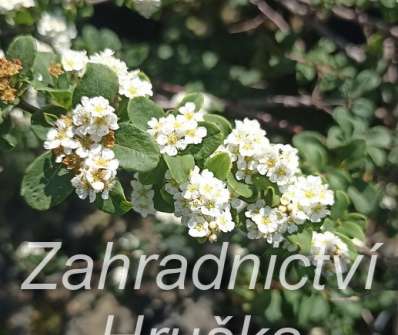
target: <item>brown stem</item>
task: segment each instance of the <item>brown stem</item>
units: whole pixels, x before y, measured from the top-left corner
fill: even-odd
[[[285,20],[282,15],[281,15],[271,7],[267,4],[267,2],[260,0],[250,0],[251,3],[255,5],[259,9],[261,13],[276,25],[282,32],[286,32],[290,31],[290,27],[288,23]]]

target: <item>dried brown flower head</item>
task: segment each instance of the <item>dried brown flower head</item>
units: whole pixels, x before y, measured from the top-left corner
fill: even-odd
[[[80,168],[82,163],[82,159],[76,154],[72,154],[65,156],[62,162],[66,167],[68,170],[72,170],[76,172],[78,172]]]
[[[18,74],[22,69],[22,65],[21,61],[17,59],[15,60],[8,60],[5,58],[0,58],[0,78],[4,78],[11,77]]]
[[[16,98],[17,94],[17,90],[13,88],[10,86],[9,86],[4,89],[5,90],[0,91],[0,99],[4,102],[8,103],[12,103]]]
[[[61,64],[57,63],[50,65],[50,68],[49,66],[48,71],[51,76],[58,77],[64,73],[64,69],[63,71]]]
[[[103,137],[102,141],[102,145],[107,148],[113,148],[115,144],[115,135],[114,131],[110,131],[107,135]]]

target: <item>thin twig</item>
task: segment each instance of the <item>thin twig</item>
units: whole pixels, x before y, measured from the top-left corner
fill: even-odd
[[[331,12],[336,16],[342,19],[350,21],[354,21],[360,25],[368,26],[376,29],[386,33],[390,35],[395,38],[398,38],[398,26],[390,25],[382,21],[370,16],[367,14],[357,9],[354,10],[350,8],[344,7],[334,7]]]
[[[286,0],[281,2],[282,5],[294,15],[298,15],[302,17],[308,25],[317,31],[321,35],[331,40],[342,50],[346,53],[348,57],[359,63],[363,62],[366,58],[364,49],[360,47],[349,42],[342,37],[338,35],[332,31],[326,26],[319,21],[316,16],[316,12],[310,7],[304,7],[308,3],[303,0]]]
[[[282,95],[278,95],[265,97],[260,99],[240,100],[239,104],[246,106],[265,108],[270,108],[274,107],[279,106],[286,108],[291,108],[310,107],[330,114],[334,106],[343,104],[341,100],[334,100],[326,101],[322,100],[320,95],[312,94],[314,95],[302,95],[298,96]]]
[[[271,7],[264,1],[260,0],[250,0],[250,2],[256,6],[260,11],[266,17],[276,25],[282,32],[286,32],[290,31],[290,27],[289,25],[282,16]]]
[[[260,15],[256,16],[256,17],[234,25],[229,29],[230,34],[231,33],[239,33],[251,31],[256,29],[263,24],[265,19],[264,15]]]
[[[34,113],[40,111],[40,109],[32,105],[25,101],[26,100],[21,99],[18,105],[18,107],[22,108],[24,110],[33,114]]]

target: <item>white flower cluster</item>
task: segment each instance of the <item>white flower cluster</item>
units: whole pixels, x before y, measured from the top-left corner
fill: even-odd
[[[175,215],[182,218],[182,223],[189,227],[189,235],[202,238],[206,237],[211,241],[215,241],[219,232],[228,232],[233,230],[235,226],[230,211],[230,193],[224,182],[214,177],[213,173],[207,170],[200,171],[199,167],[196,166],[191,172],[188,181],[182,184],[177,188],[175,184],[171,182],[170,184],[166,185],[166,190],[173,195],[175,203]]]
[[[89,57],[85,51],[65,50],[62,53],[61,63],[65,71],[70,72],[76,72],[80,75],[84,74],[87,64],[92,63],[106,65],[117,75],[119,83],[119,94],[131,99],[140,96],[152,96],[153,94],[151,82],[145,78],[143,76],[139,70],[129,71],[126,63],[115,57],[113,51],[109,49],[106,49]]]
[[[285,206],[289,213],[290,217],[294,223],[301,224],[308,220],[312,222],[320,222],[325,217],[330,214],[328,207],[334,204],[334,196],[333,191],[329,190],[327,185],[323,183],[321,178],[318,176],[313,176],[303,176],[297,177],[293,183],[287,186],[281,198],[281,204]]]
[[[248,237],[252,239],[266,238],[267,242],[276,247],[284,240],[284,236],[297,231],[299,225],[307,221],[318,222],[329,214],[328,206],[333,205],[334,201],[334,194],[318,176],[302,176],[299,167],[299,157],[296,149],[289,145],[275,144],[270,143],[265,132],[257,121],[246,119],[242,121],[236,121],[236,127],[226,139],[223,145],[218,150],[229,154],[234,164],[235,178],[249,184],[253,184],[253,176],[266,176],[270,182],[274,183],[280,196],[280,204],[273,209],[260,198],[256,203],[250,204],[244,212],[248,231]]]
[[[138,13],[146,18],[150,18],[161,6],[161,0],[134,0],[134,7]]]
[[[338,272],[336,266],[331,266],[334,262],[334,256],[338,256],[340,261],[341,268],[341,272],[346,272],[350,259],[349,250],[347,244],[343,242],[340,238],[331,232],[327,232],[321,233],[314,232],[312,236],[311,248],[310,252],[312,261],[315,266],[317,263],[317,259],[321,256],[326,255],[330,256],[330,261],[325,262],[328,271]]]
[[[132,180],[131,183],[132,188],[131,199],[132,205],[134,210],[139,213],[142,217],[146,217],[149,215],[156,213],[153,200],[154,196],[154,190],[152,189],[152,185],[145,185],[137,180]]]
[[[266,239],[268,243],[273,245],[274,247],[278,247],[283,240],[284,242],[284,236],[285,232],[292,233],[297,230],[297,226],[289,222],[289,217],[283,208],[272,208],[266,205],[265,200],[259,199],[256,203],[250,204],[245,212],[246,220],[246,225],[248,233],[248,238],[253,239],[258,239],[262,238]]]
[[[219,151],[224,151],[230,154],[232,161],[236,163],[237,170],[235,175],[238,180],[242,180],[249,184],[252,183],[252,176],[255,174],[266,175],[271,181],[280,185],[286,185],[299,171],[299,161],[296,149],[289,145],[275,144],[271,144],[266,136],[266,132],[261,127],[259,123],[255,120],[244,119],[243,121],[236,121],[235,129],[229,135],[224,142],[224,146],[219,149]]]
[[[0,12],[3,13],[11,11],[18,10],[22,8],[30,8],[35,6],[35,1],[33,0],[0,0]]]
[[[195,104],[191,102],[188,102],[178,109],[178,116],[171,114],[160,119],[152,118],[148,123],[149,128],[148,132],[153,136],[160,147],[160,152],[173,156],[177,155],[178,151],[182,151],[186,149],[188,145],[201,143],[203,139],[207,134],[207,128],[199,126],[199,122],[203,120],[203,112],[197,111]]]
[[[315,222],[319,222],[330,213],[328,206],[333,205],[334,201],[333,191],[329,190],[326,184],[322,183],[321,177],[315,176],[300,176],[293,179],[290,184],[279,188],[281,194],[279,206],[274,208],[265,205],[265,201],[261,199],[254,204],[249,205],[245,213],[248,232],[248,237],[252,239],[265,238],[267,242],[277,247],[284,239],[284,234],[290,234],[298,231],[298,225],[304,224],[306,221]]]
[[[70,48],[72,39],[76,38],[77,34],[76,27],[72,23],[68,23],[63,15],[59,13],[51,13],[45,12],[41,17],[38,23],[37,27],[38,33],[48,41],[53,47],[56,51],[61,52],[66,49]]]
[[[83,97],[80,104],[75,107],[71,115],[67,115],[63,116],[56,121],[55,127],[50,130],[47,135],[47,139],[44,143],[44,149],[52,150],[56,157],[56,162],[62,163],[69,169],[75,171],[76,175],[72,180],[72,185],[75,187],[77,195],[82,199],[89,197],[91,203],[96,200],[96,194],[100,193],[103,199],[109,198],[109,192],[114,184],[119,164],[112,149],[114,142],[114,132],[118,127],[117,117],[114,112],[114,108],[110,105],[108,100],[102,97],[95,97],[93,98]]]

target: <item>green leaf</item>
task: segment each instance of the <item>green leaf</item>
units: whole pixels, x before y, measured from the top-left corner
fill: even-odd
[[[346,142],[346,138],[341,128],[337,126],[332,126],[328,131],[326,142],[327,147],[331,149],[337,148],[345,144]]]
[[[22,73],[26,74],[31,68],[34,62],[37,50],[36,42],[34,38],[30,36],[17,36],[11,43],[7,51],[7,57],[11,59],[18,59],[22,61],[23,67]]]
[[[335,203],[332,209],[331,213],[331,217],[334,219],[341,218],[347,210],[348,207],[350,203],[350,200],[348,196],[344,191],[338,190],[335,194]]]
[[[86,96],[91,97],[101,96],[107,99],[112,103],[117,95],[118,94],[119,86],[118,77],[111,69],[104,65],[100,64],[93,64],[89,63],[87,67],[85,74],[75,89],[73,96],[73,104],[75,105],[80,102],[82,97]]]
[[[149,56],[150,48],[147,44],[135,44],[128,50],[125,53],[124,59],[125,59],[128,66],[132,68],[135,68],[141,65],[147,58]]]
[[[378,87],[380,83],[380,78],[378,74],[374,71],[368,70],[363,70],[363,71],[359,73],[355,79],[354,78],[353,88],[351,92],[351,97],[355,98],[360,96]]]
[[[350,238],[356,238],[360,240],[364,240],[365,239],[365,235],[363,227],[361,227],[358,223],[351,221],[344,221],[337,227],[336,231]]]
[[[295,234],[289,235],[288,234],[287,238],[290,242],[297,246],[300,250],[302,252],[305,254],[309,254],[311,248],[312,240],[312,230],[309,228],[307,228]]]
[[[230,157],[227,153],[223,152],[219,153],[218,153],[213,156],[208,158],[205,162],[205,167],[213,173],[215,177],[221,180],[225,180],[230,172],[232,167],[232,163]]]
[[[387,156],[386,152],[382,149],[375,147],[371,146],[367,146],[367,151],[372,160],[375,164],[375,165],[380,167],[384,166],[387,160]]]
[[[266,203],[267,204],[272,207],[273,207],[277,206],[280,202],[280,198],[276,193],[276,191],[274,187],[272,186],[268,186],[264,193],[264,199]]]
[[[203,126],[207,129],[207,135],[200,144],[196,145],[192,145],[188,147],[188,152],[194,155],[195,160],[202,160],[207,158],[222,144],[224,139],[221,131],[218,127],[213,124],[206,122],[200,122],[198,125]]]
[[[34,24],[35,23],[35,19],[29,9],[19,9],[15,14],[13,18],[14,21],[16,25],[23,25],[30,26]]]
[[[328,317],[329,315],[330,310],[328,301],[324,299],[321,293],[314,293],[316,294],[312,294],[307,303],[309,304],[310,309],[309,318],[313,321],[321,321]]]
[[[119,161],[122,168],[128,171],[137,171],[142,172],[149,171],[155,168],[158,164],[160,156],[158,145],[153,140],[148,133],[138,128],[130,123],[122,123],[119,130],[117,130],[115,136],[116,140],[116,144],[113,150],[114,150],[116,156]]]
[[[231,124],[227,119],[220,115],[216,114],[205,114],[204,119],[207,122],[211,123],[215,125],[220,129],[223,134],[223,136],[225,139],[228,135],[228,134],[232,132],[232,128]]]
[[[140,172],[138,176],[139,181],[143,184],[148,185],[154,185],[162,183],[164,180],[165,173],[167,169],[167,167],[163,159],[160,159],[158,164],[155,169],[145,172]]]
[[[378,205],[380,195],[380,191],[374,184],[362,182],[363,181],[358,181],[355,185],[348,187],[348,194],[350,197],[356,210],[361,213],[368,215],[372,213],[376,209]]]
[[[304,80],[311,81],[315,78],[316,74],[316,71],[313,65],[307,64],[298,63],[296,64],[297,78],[300,80]]]
[[[369,145],[380,148],[389,148],[392,142],[392,136],[391,132],[388,128],[381,126],[377,126],[370,129],[369,130],[366,137],[366,140],[368,144]]]
[[[354,130],[353,119],[351,115],[347,109],[343,107],[338,107],[334,109],[333,113],[333,117],[337,123],[340,127],[343,133],[343,138],[348,139],[350,139],[352,135]]]
[[[300,155],[304,158],[306,166],[312,171],[319,171],[323,170],[327,163],[328,159],[328,154],[324,144],[324,138],[319,134],[315,132],[308,131],[304,131],[293,138],[293,143],[299,151]]]
[[[346,190],[351,182],[352,180],[351,176],[346,170],[335,168],[331,168],[326,170],[326,176],[329,186],[334,190]]]
[[[118,36],[112,31],[108,29],[97,29],[90,25],[85,25],[82,30],[82,37],[76,40],[76,44],[79,48],[87,50],[89,54],[102,51],[107,48],[116,51],[120,50],[122,45],[120,40]]]
[[[245,198],[249,198],[253,196],[253,191],[250,187],[249,185],[239,182],[235,179],[234,175],[230,172],[227,177],[227,183],[230,189],[235,193]]]
[[[183,183],[187,181],[191,172],[195,165],[194,157],[192,155],[188,155],[174,156],[162,155],[169,169],[171,175],[174,180],[179,184]]]
[[[18,142],[17,138],[13,135],[13,126],[11,121],[9,117],[0,124],[0,149],[4,151],[8,151],[13,150],[16,146]]]
[[[253,183],[259,190],[263,190],[264,191],[268,189],[268,187],[273,186],[275,186],[275,184],[270,181],[266,176],[260,175],[253,175],[252,178]]]
[[[32,68],[33,78],[32,85],[37,89],[44,86],[45,87],[54,84],[54,78],[50,75],[49,70],[50,65],[54,64],[57,60],[57,56],[53,53],[47,52],[37,52]]]
[[[188,93],[178,105],[178,107],[184,106],[187,102],[191,102],[195,104],[196,108],[195,110],[198,111],[203,107],[204,99],[204,98],[203,94],[199,93],[190,93],[189,95]]]
[[[70,110],[72,107],[73,91],[70,89],[47,89],[48,94],[49,94],[51,99],[51,103],[57,106],[62,107],[68,110]]]
[[[61,203],[72,193],[73,189],[71,182],[72,174],[60,164],[55,163],[51,152],[47,152],[35,159],[28,167],[23,178],[21,189],[21,194],[25,200],[32,208],[43,211],[51,208]]]
[[[349,166],[353,166],[354,165],[365,158],[367,153],[367,149],[365,140],[359,139],[352,141],[346,145],[343,146],[336,149],[336,154],[340,157],[341,161],[343,161],[347,162]]]
[[[375,106],[372,100],[365,98],[359,98],[353,101],[352,112],[357,115],[366,119],[368,119],[372,117],[375,110]]]
[[[156,210],[163,212],[170,213],[174,213],[175,210],[174,205],[174,200],[172,195],[165,191],[164,187],[158,188],[160,187],[155,187],[154,190],[155,191],[154,198],[154,206]]]
[[[153,118],[158,119],[165,116],[163,109],[154,102],[149,99],[145,97],[138,97],[129,101],[127,109],[128,113],[129,120],[137,127],[143,130],[148,130],[148,122]]]
[[[109,195],[109,199],[105,200],[102,199],[101,196],[97,196],[95,204],[100,209],[107,213],[114,215],[122,215],[128,212],[132,209],[132,205],[130,201],[126,200],[123,188],[119,181],[116,181],[114,186],[110,191]]]
[[[271,300],[269,304],[265,306],[264,314],[266,318],[269,322],[276,322],[282,318],[283,317],[282,306],[282,299],[281,292],[278,290],[271,290],[270,295],[271,293]]]

